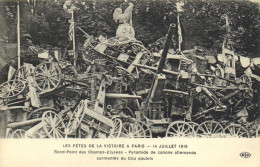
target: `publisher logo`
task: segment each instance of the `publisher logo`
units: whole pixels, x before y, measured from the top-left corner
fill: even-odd
[[[245,158],[247,158],[251,157],[251,154],[248,152],[242,152],[238,155],[240,155],[240,157]]]

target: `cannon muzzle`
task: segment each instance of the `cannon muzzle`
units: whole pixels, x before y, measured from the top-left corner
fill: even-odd
[[[163,70],[167,55],[169,48],[170,42],[172,38],[174,30],[174,26],[175,28],[176,26],[175,24],[171,23],[169,27],[167,36],[166,43],[165,43],[161,58],[159,64],[159,66],[158,66],[156,74],[158,74],[162,73],[162,69]]]

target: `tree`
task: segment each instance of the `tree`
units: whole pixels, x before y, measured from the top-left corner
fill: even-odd
[[[246,1],[235,0],[231,1],[215,1],[211,0],[194,2],[190,0],[185,0],[184,12],[180,14],[181,25],[183,34],[183,49],[190,49],[197,45],[202,46],[216,53],[220,53],[223,39],[227,34],[231,38],[234,44],[235,51],[246,56],[254,57],[259,55],[259,4]],[[167,32],[168,27],[170,23],[176,23],[177,14],[175,4],[177,0],[162,0],[158,1],[152,0],[130,0],[126,2],[122,0],[111,0],[107,1],[99,0],[87,0],[83,1],[71,0],[78,9],[75,12],[76,25],[82,28],[88,33],[94,36],[103,35],[109,38],[114,36],[118,25],[114,21],[112,16],[114,11],[117,7],[122,7],[124,11],[130,1],[134,3],[133,18],[133,24],[136,34],[136,39],[142,41],[146,46],[151,43],[164,36]],[[71,15],[63,9],[64,0],[58,0],[56,1],[48,0],[38,1],[32,13],[32,5],[26,1],[21,2],[21,27],[23,51],[30,45],[38,45],[65,48],[71,43],[68,40],[68,34],[69,22]],[[1,10],[0,24],[1,23],[0,31],[0,44],[2,39],[5,42],[16,42],[16,1],[0,2]],[[76,35],[77,43],[82,43],[85,39],[82,33],[76,28]],[[231,29],[230,33],[225,32],[225,16],[228,15]],[[178,35],[176,30],[175,36]]]

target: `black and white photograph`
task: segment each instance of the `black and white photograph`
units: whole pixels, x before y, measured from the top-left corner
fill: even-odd
[[[256,0],[0,0],[0,139],[18,139],[35,141],[52,139],[80,141],[84,143],[84,139],[90,141],[107,143],[123,139],[139,140],[144,143],[152,138],[160,141],[158,148],[188,148],[188,145],[161,145],[165,140],[176,139],[181,140],[186,138],[200,140],[205,138],[224,139],[248,138],[259,142],[260,132],[260,1]],[[253,157],[250,152],[244,150],[236,154],[243,158]],[[156,145],[139,144],[130,148],[157,148]],[[68,148],[76,145],[68,144],[62,147]],[[54,150],[54,154],[62,154],[62,151]],[[121,148],[121,142],[113,147]],[[187,150],[186,154],[196,154]],[[100,143],[95,149],[104,146]],[[110,153],[95,152],[107,155]],[[85,153],[90,155],[96,151]],[[161,154],[170,154],[168,151]],[[175,154],[179,154],[175,149]]]

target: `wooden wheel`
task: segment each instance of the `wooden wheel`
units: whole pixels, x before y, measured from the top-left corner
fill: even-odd
[[[27,115],[27,120],[41,118],[44,112],[48,111],[52,111],[56,112],[57,111],[53,108],[49,107],[42,107],[44,108],[40,108],[35,110],[31,112]]]
[[[19,80],[26,81],[27,78],[30,74],[31,73],[29,68],[24,66],[20,67],[17,71],[15,75],[15,79]]]
[[[151,57],[152,55],[152,53],[141,44],[139,43],[132,43],[131,46],[132,51],[136,54],[138,54],[140,52],[146,53],[150,55]]]
[[[83,99],[78,105],[71,116],[67,125],[66,131],[66,135],[69,135],[75,133],[79,126],[84,116],[84,112],[85,102]]]
[[[228,126],[224,129],[224,133],[225,132],[227,137],[240,138],[249,138],[250,136],[250,134],[248,130],[242,126],[238,124],[232,124]]]
[[[26,83],[24,81],[18,80],[10,80],[5,82],[0,85],[0,98],[6,99],[15,97],[20,94],[24,91],[26,87]]]
[[[142,126],[140,124],[128,122],[124,122],[123,124],[122,131],[120,137],[123,138],[146,138],[146,133]]]
[[[256,138],[260,138],[260,126],[259,126],[256,131]]]
[[[113,122],[113,126],[114,124],[112,131],[110,135],[111,138],[117,138],[121,135],[122,129],[122,124],[123,124],[121,119],[117,118],[112,118]]]
[[[193,137],[195,134],[195,132],[192,126],[187,123],[183,121],[174,121],[176,122],[172,122],[168,127],[166,133],[166,137]]]
[[[191,125],[194,131],[194,132],[197,132],[197,130],[199,126],[199,124],[195,122],[186,122],[190,125]],[[194,135],[194,137],[196,137],[196,133]]]
[[[143,53],[143,60],[149,61],[152,62],[153,60],[153,54],[141,44],[137,43],[132,43],[131,48],[134,54],[136,54],[136,55],[141,52]],[[147,63],[143,63],[141,64],[145,64]]]
[[[143,122],[139,122],[138,120],[138,124],[140,124],[143,128],[145,130],[146,138],[152,138],[152,132],[149,126]]]
[[[26,138],[26,131],[22,129],[18,129],[16,130],[12,133],[11,138],[22,139],[22,138]]]
[[[217,137],[221,137],[223,133],[224,130],[222,126],[219,122],[213,121],[206,121],[202,123],[201,123],[198,128],[196,132],[198,137],[207,137],[209,138],[214,137],[212,138]]]
[[[6,138],[11,138],[12,136],[13,130],[11,128],[7,128],[6,131]]]
[[[42,63],[36,67],[34,73],[34,77],[36,85],[39,90],[44,92],[51,91],[57,88],[59,85],[61,81],[61,71],[58,65],[54,63],[46,62],[44,63]]]
[[[187,122],[188,124],[192,126],[195,132],[196,132],[199,126],[199,124],[195,122]]]
[[[45,132],[49,138],[65,138],[65,128],[66,128],[64,123],[61,117],[54,112],[52,111],[48,111],[44,113],[42,117],[43,127],[43,128]]]
[[[135,118],[135,115],[133,111],[130,107],[126,107],[121,110],[124,115],[129,116],[133,118]]]
[[[244,84],[243,87],[245,88],[249,88],[249,89],[243,92],[243,96],[248,99],[249,98],[253,97],[252,81],[251,77],[246,74],[245,74],[241,76],[240,79]]]

